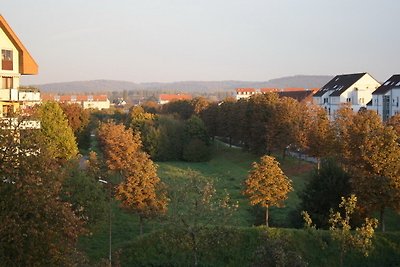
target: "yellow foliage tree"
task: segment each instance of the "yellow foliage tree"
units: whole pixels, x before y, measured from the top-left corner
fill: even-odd
[[[245,181],[245,185],[246,187],[243,194],[249,197],[251,205],[259,205],[266,208],[265,219],[266,226],[269,227],[269,207],[272,206],[283,207],[288,193],[293,190],[292,185],[292,181],[284,174],[275,158],[270,156],[262,156],[259,164],[254,161],[253,167]]]

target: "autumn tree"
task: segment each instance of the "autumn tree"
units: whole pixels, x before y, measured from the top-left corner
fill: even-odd
[[[78,154],[78,150],[74,134],[71,128],[68,123],[68,121],[58,103],[50,101],[44,103],[39,107],[38,112],[39,118],[41,123],[41,127],[40,132],[44,139],[46,147],[50,157],[55,159],[64,160],[68,160],[74,158]]]
[[[269,216],[268,212],[270,206],[282,207],[283,206],[289,192],[293,190],[292,186],[292,182],[283,172],[279,166],[279,164],[272,156],[262,156],[259,163],[254,162],[251,170],[245,182],[245,190],[242,192],[249,197],[251,205],[260,205],[266,209],[265,216],[265,221],[267,228],[269,225]]]
[[[73,212],[69,203],[63,201],[60,197],[61,187],[64,177],[58,163],[53,157],[55,151],[48,151],[48,139],[44,140],[38,129],[22,129],[23,122],[19,121],[12,126],[1,123],[0,128],[0,196],[0,261],[2,266],[68,266],[79,265],[80,256],[76,249],[76,244],[78,236],[83,233],[82,222]]]
[[[178,114],[181,119],[186,120],[190,118],[194,113],[194,109],[192,104],[190,100],[176,100],[178,101],[173,101],[163,105],[161,109],[163,113],[168,114]]]
[[[398,138],[392,127],[383,125],[379,117],[375,112],[365,110],[354,115],[353,123],[348,129],[348,146],[350,157],[346,160],[345,165],[352,176],[352,185],[353,191],[359,198],[360,203],[369,213],[373,211],[380,211],[380,217],[381,227],[383,231],[385,230],[384,215],[386,208],[392,208],[396,210],[400,210],[400,167],[399,163],[400,153],[400,148],[397,140]]]
[[[350,149],[349,129],[353,126],[353,120],[355,115],[354,112],[349,105],[342,105],[340,109],[336,112],[334,116],[334,120],[332,124],[333,139],[332,146],[332,151],[338,160],[342,163],[345,168],[350,164],[347,164],[351,161],[352,157]]]
[[[393,127],[393,128],[397,134],[399,138],[400,139],[400,114],[393,115],[395,116],[390,117],[388,121],[386,121],[386,125],[389,126]],[[399,139],[399,143],[400,141]]]
[[[90,116],[90,114],[88,110],[83,109],[81,105],[76,103],[61,103],[60,106],[62,110],[68,121],[68,123],[71,128],[76,136],[89,124]]]
[[[246,118],[249,123],[246,126],[247,129],[241,130],[249,132],[246,138],[248,144],[249,150],[254,153],[259,154],[271,154],[272,150],[272,145],[267,137],[267,132],[275,126],[271,122],[274,111],[276,105],[279,100],[278,94],[274,93],[267,93],[265,94],[252,96],[249,100],[246,113]]]
[[[276,150],[282,152],[282,157],[285,158],[287,149],[289,145],[300,148],[305,146],[305,133],[303,128],[305,116],[304,113],[306,109],[295,99],[288,97],[283,97],[278,100],[276,104],[272,108],[269,122],[266,128],[266,137],[269,150]]]
[[[306,133],[306,150],[308,155],[317,158],[317,171],[320,167],[321,158],[325,158],[334,154],[332,151],[333,149],[332,145],[335,139],[333,133],[332,129],[331,124],[325,110],[321,107],[316,105],[310,105],[307,109],[308,118],[305,123],[307,128]]]
[[[116,188],[116,198],[120,201],[123,208],[138,215],[140,222],[140,233],[143,233],[143,220],[165,212],[167,208],[167,198],[163,189],[163,184],[157,174],[156,165],[150,160],[148,155],[141,150],[141,141],[138,133],[133,133],[131,129],[125,129],[125,126],[121,124],[117,125],[113,123],[105,123],[100,126],[99,133],[99,138],[102,145],[107,165],[110,170],[117,172],[122,176],[123,180]]]
[[[194,114],[198,116],[200,115],[202,111],[206,110],[207,108],[210,104],[208,100],[206,98],[202,97],[197,97],[193,99],[192,99],[190,103],[192,104]]]

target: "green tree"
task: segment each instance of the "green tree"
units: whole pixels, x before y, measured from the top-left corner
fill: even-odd
[[[342,196],[348,196],[350,193],[350,176],[338,165],[336,161],[332,159],[323,161],[320,170],[314,172],[310,180],[300,195],[301,202],[299,210],[308,211],[311,216],[318,227],[323,228],[327,228],[329,219],[330,209],[336,208],[340,203]]]
[[[98,176],[91,176],[93,172],[80,170],[77,162],[72,162],[67,165],[65,172],[66,174],[66,179],[64,180],[61,194],[63,200],[72,204],[72,207],[75,213],[81,220],[86,222],[89,226],[93,227],[103,220],[106,216],[107,212],[107,196],[98,180]]]
[[[116,198],[120,201],[123,208],[138,215],[140,222],[140,233],[143,234],[143,220],[166,212],[168,200],[163,189],[163,184],[157,174],[156,166],[150,159],[147,154],[141,151],[141,143],[139,133],[133,133],[131,129],[125,129],[125,126],[121,124],[106,123],[101,125],[99,132],[99,138],[101,142],[108,167],[111,171],[115,171],[121,174],[123,181],[116,187]]]
[[[64,160],[68,160],[76,157],[78,153],[77,143],[76,145],[75,137],[71,128],[68,124],[68,121],[58,103],[50,101],[42,104],[39,108],[38,113],[41,124],[40,132],[44,139],[50,157],[55,159]]]
[[[357,198],[354,194],[347,198],[342,197],[342,201],[339,205],[340,208],[343,208],[345,212],[343,218],[340,212],[334,212],[331,209],[330,219],[329,219],[331,235],[333,239],[339,241],[340,257],[339,257],[341,266],[344,266],[344,258],[349,249],[355,248],[362,252],[364,256],[368,256],[370,251],[372,247],[372,240],[374,233],[374,229],[376,229],[378,225],[378,220],[366,218],[364,224],[353,233],[351,231],[350,219],[356,208]]]
[[[171,209],[168,219],[175,233],[177,229],[184,232],[184,235],[188,237],[188,245],[193,254],[193,266],[199,266],[200,258],[199,248],[205,243],[201,234],[203,231],[211,226],[225,225],[237,208],[238,204],[231,201],[228,193],[218,194],[212,181],[201,175],[198,172],[188,169],[183,180],[178,183],[171,183],[169,189],[170,205]],[[181,239],[183,243],[185,239]]]
[[[157,127],[159,138],[155,159],[161,161],[174,160],[178,160],[182,159],[183,148],[184,130],[184,123],[181,121],[176,119],[171,116],[164,115],[160,115],[157,119]]]
[[[267,228],[269,225],[269,216],[268,211],[270,206],[282,207],[283,206],[289,192],[293,190],[291,183],[292,182],[283,172],[279,166],[279,164],[272,156],[262,156],[259,163],[254,162],[251,170],[245,182],[245,190],[242,192],[249,197],[251,205],[260,205],[266,209],[265,216],[265,221]]]

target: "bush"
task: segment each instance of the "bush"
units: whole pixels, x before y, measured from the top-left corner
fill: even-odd
[[[194,162],[199,162],[206,161],[210,160],[211,155],[211,151],[210,146],[207,145],[202,141],[198,139],[193,139],[184,147],[183,152],[183,158],[185,161]]]

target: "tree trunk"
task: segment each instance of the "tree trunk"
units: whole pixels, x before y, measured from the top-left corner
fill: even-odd
[[[320,157],[317,157],[317,174],[321,173],[320,172],[320,169],[321,161]]]
[[[381,231],[384,232],[385,232],[385,228],[384,213],[385,207],[381,207],[380,214],[380,215]]]
[[[198,266],[198,261],[197,250],[197,246],[196,237],[194,233],[192,231],[191,234],[190,233],[192,240],[193,247],[194,259],[194,266]]]
[[[140,228],[140,235],[144,234],[143,233],[143,220],[142,216],[139,215],[139,222],[140,226],[139,224]]]
[[[269,208],[267,205],[265,215],[265,219],[266,227],[269,227]]]

